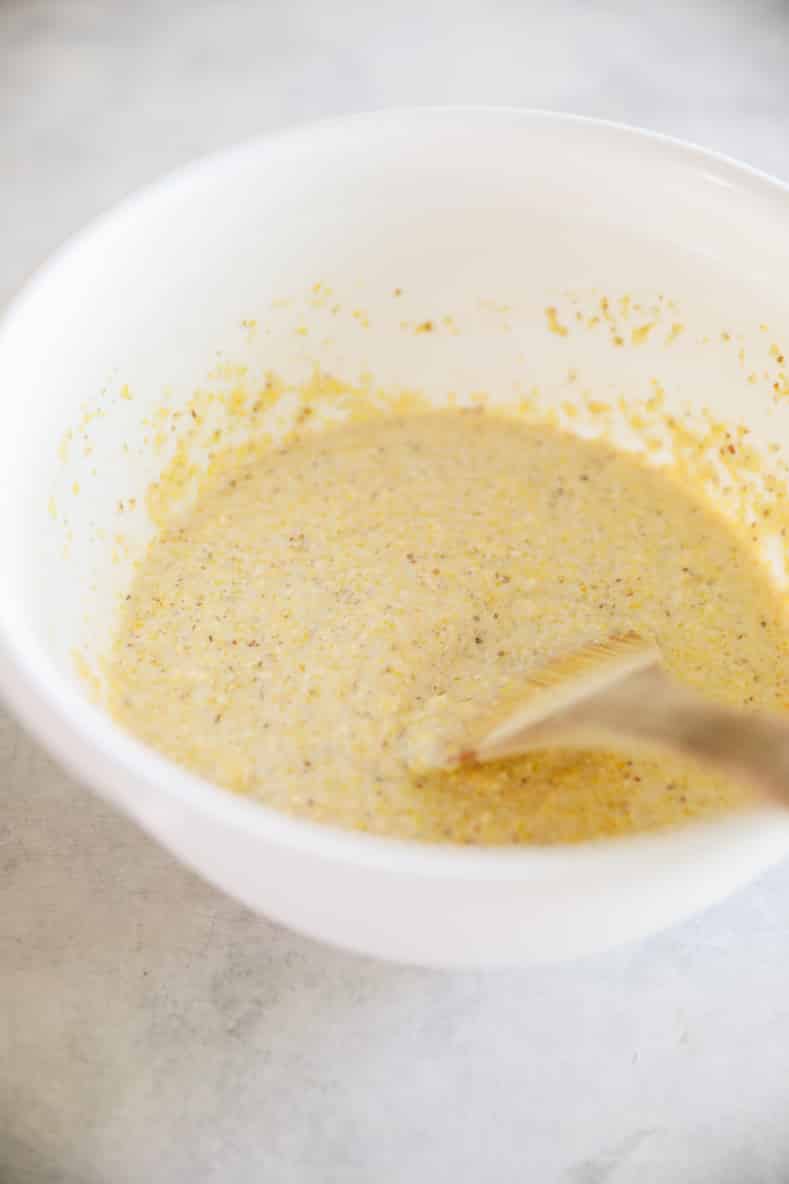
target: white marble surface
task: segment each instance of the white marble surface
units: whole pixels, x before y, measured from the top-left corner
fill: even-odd
[[[57,769],[7,720],[0,717],[0,1175],[1,1184],[136,1184],[149,1181],[283,1184],[525,1180],[548,1184],[778,1183],[789,1179],[789,866],[784,866],[707,916],[650,942],[581,964],[486,976],[397,969],[343,956],[287,934],[217,895]],[[779,2],[669,4],[411,0],[375,5],[350,0],[110,2],[83,0],[0,0],[0,302],[63,237],[133,188],[199,153],[291,121],[379,105],[468,101],[549,106],[635,122],[703,142],[789,177],[789,6]]]

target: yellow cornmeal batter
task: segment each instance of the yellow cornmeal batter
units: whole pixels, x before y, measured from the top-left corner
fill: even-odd
[[[548,752],[471,771],[421,775],[409,766],[409,742],[427,721],[439,731],[491,704],[498,690],[558,650],[629,628],[657,641],[677,676],[726,702],[773,708],[784,706],[787,630],[781,601],[750,551],[716,513],[669,478],[610,446],[487,413],[448,411],[378,418],[301,436],[205,481],[193,510],[153,541],[125,605],[108,672],[114,716],[144,741],[200,775],[298,816],[381,834],[462,843],[554,843],[654,828],[718,811],[740,801],[740,791],[686,764],[602,753]]]

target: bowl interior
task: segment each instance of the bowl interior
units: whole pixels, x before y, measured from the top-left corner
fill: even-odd
[[[223,398],[255,395],[272,371],[297,387],[316,367],[350,381],[418,389],[438,403],[486,392],[492,401],[513,402],[535,391],[561,415],[580,401],[650,400],[658,386],[668,411],[703,413],[749,427],[751,440],[780,462],[789,449],[789,402],[780,398],[783,330],[789,323],[789,200],[781,186],[722,160],[666,141],[580,120],[512,112],[439,111],[384,114],[298,131],[208,160],[132,200],[71,243],[36,277],[8,314],[1,349],[5,430],[0,436],[0,530],[6,563],[0,608],[6,634],[35,651],[87,695],[78,667],[95,668],[108,642],[120,594],[153,527],[144,495],[190,425],[189,408],[197,390]],[[189,458],[200,462],[213,444],[196,440]]]

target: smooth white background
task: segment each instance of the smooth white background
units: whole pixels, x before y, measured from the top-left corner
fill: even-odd
[[[743,1184],[789,1181],[789,865],[706,916],[649,942],[573,966],[480,976],[397,969],[343,956],[282,932],[214,893],[55,768],[6,720],[0,716],[0,1180],[5,1184],[134,1182],[427,1182],[432,1180],[612,1184],[632,1181]],[[0,1],[0,301],[9,298],[26,275],[63,237],[136,186],[200,153],[296,120],[389,104],[474,102],[546,106],[621,119],[698,140],[789,178],[789,5],[781,3],[650,4],[415,2],[375,5],[332,2],[119,4]]]

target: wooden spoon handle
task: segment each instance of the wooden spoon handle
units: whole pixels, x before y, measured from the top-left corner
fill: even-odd
[[[759,793],[789,808],[789,722],[776,715],[746,712],[712,703],[675,682],[658,666],[633,674],[571,709],[561,721],[562,742],[579,743],[593,738],[631,747],[644,747],[686,755],[750,785]],[[532,729],[528,747],[534,748],[537,729]]]
[[[620,692],[621,726],[629,728],[634,737],[703,762],[732,777],[749,783],[756,791],[785,806],[789,806],[789,723],[779,716],[743,711],[713,703],[674,682],[662,669],[649,670],[612,690]]]

